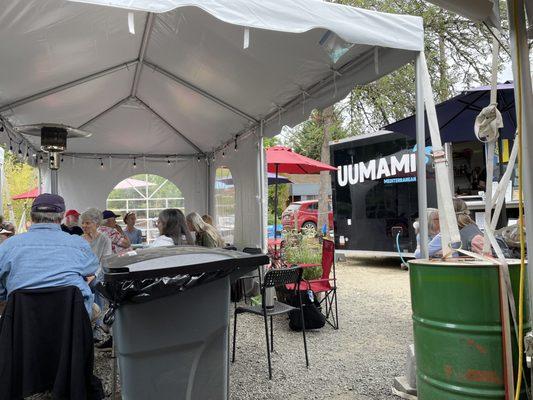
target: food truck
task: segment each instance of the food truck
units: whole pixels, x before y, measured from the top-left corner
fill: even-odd
[[[414,138],[403,134],[389,131],[379,131],[374,133],[356,136],[341,140],[330,142],[331,164],[337,168],[337,173],[332,174],[332,194],[336,249],[345,255],[368,256],[412,256],[416,247],[416,233],[413,224],[418,218],[417,183],[416,172],[416,142]],[[483,229],[484,215],[485,153],[483,143],[476,141],[445,143],[448,166],[454,193],[465,200],[471,212],[472,217]],[[426,146],[426,168],[428,199],[428,207],[437,207],[435,177],[431,157],[431,146]],[[513,188],[509,188],[506,199],[506,214],[511,220],[517,218],[516,183],[513,178]],[[496,164],[494,181],[498,181],[500,169],[499,165],[503,168],[509,149],[509,142],[503,139],[503,145],[498,158],[504,163]]]

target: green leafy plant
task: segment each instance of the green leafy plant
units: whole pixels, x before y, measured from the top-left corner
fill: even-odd
[[[321,245],[314,229],[302,229],[301,233],[294,230],[284,233],[285,243],[285,260],[288,265],[294,264],[298,265],[305,264],[319,264],[316,266],[304,268],[303,279],[308,280],[319,279],[322,275],[322,268],[321,264],[322,254]]]

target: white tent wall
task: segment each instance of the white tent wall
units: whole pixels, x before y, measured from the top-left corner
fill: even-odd
[[[285,124],[292,126],[306,119],[313,108],[324,108],[344,98],[354,86],[369,83],[411,62],[423,48],[423,21],[418,17],[382,13],[315,0],[97,0],[75,2],[64,0],[4,0],[0,9],[0,117],[7,128],[0,140],[8,141],[6,133],[18,138],[12,126],[36,123],[61,123],[83,128],[94,134],[91,138],[69,140],[65,162],[59,172],[59,193],[64,195],[70,207],[83,209],[90,206],[104,207],[108,192],[122,179],[143,170],[142,156],[137,158],[138,169],[132,170],[132,154],[161,157],[162,163],[146,162],[148,172],[165,176],[181,189],[185,197],[187,211],[206,212],[208,192],[213,212],[214,175],[218,164],[229,167],[234,177],[237,203],[235,241],[237,245],[265,246],[266,197],[264,160],[258,148],[259,138],[277,135]],[[192,157],[168,171],[165,155]],[[196,157],[214,153],[217,159],[210,168],[209,184],[206,161],[197,164]],[[34,151],[39,145],[39,138],[25,136]],[[43,170],[44,183],[50,189],[50,173]],[[128,25],[130,11],[134,17],[135,34]],[[240,150],[235,153],[231,146],[237,136]],[[225,159],[221,159],[223,146],[229,146]],[[110,153],[117,156],[108,168]],[[73,164],[69,152],[79,156]],[[104,160],[105,170],[100,169],[100,156]]]
[[[145,162],[142,157],[136,160],[137,167],[133,169],[133,161],[129,159],[102,159],[105,168],[101,168],[99,159],[74,159],[66,158],[62,169],[59,170],[59,194],[65,198],[67,208],[74,208],[82,211],[90,207],[105,209],[108,195],[119,182],[134,175],[145,173],[158,175],[167,179],[180,189],[184,198],[186,212],[196,211],[201,214],[207,212],[206,192],[207,188],[207,170],[206,161],[202,159],[199,163],[196,158],[191,158],[177,161],[172,159],[169,167],[167,160],[156,161],[147,159]],[[50,173],[46,167],[43,167],[43,191],[50,191]]]
[[[211,189],[212,197],[211,204],[215,204],[214,191],[217,168],[224,167],[229,169],[233,179],[235,191],[235,228],[234,241],[236,246],[240,248],[247,247],[263,247],[263,240],[266,233],[263,223],[265,211],[261,206],[261,198],[260,179],[263,179],[263,185],[266,186],[265,175],[260,173],[259,153],[260,149],[260,141],[257,134],[252,134],[246,138],[238,142],[238,150],[234,151],[234,146],[229,146],[215,155],[215,159],[211,167]],[[216,218],[216,212],[212,206],[212,214]]]

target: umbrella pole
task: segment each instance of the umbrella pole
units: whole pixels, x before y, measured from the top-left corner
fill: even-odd
[[[277,251],[277,246],[276,242],[277,236],[277,218],[278,198],[278,184],[277,179],[278,181],[279,164],[276,164],[275,169],[276,178],[275,187],[274,208],[274,248],[276,253]]]

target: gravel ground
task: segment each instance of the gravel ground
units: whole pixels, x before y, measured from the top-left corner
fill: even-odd
[[[405,373],[407,346],[412,340],[412,331],[408,272],[400,270],[396,261],[382,262],[356,262],[338,263],[337,268],[340,330],[336,331],[327,325],[320,330],[308,333],[308,345],[311,367],[306,371],[301,334],[289,330],[287,319],[281,316],[275,320],[273,367],[273,380],[269,382],[265,347],[264,330],[261,318],[247,315],[239,316],[237,351],[236,361],[230,368],[230,400],[267,399],[340,399],[371,400],[399,399],[391,394],[391,385],[394,377]]]
[[[230,400],[290,399],[295,400],[327,399],[378,400],[399,399],[390,393],[393,377],[405,374],[406,348],[412,341],[412,330],[408,273],[399,269],[397,261],[373,261],[337,263],[340,330],[335,331],[328,325],[317,331],[308,332],[307,340],[311,367],[306,371],[302,335],[289,329],[286,316],[275,317],[274,352],[272,356],[273,380],[269,381],[262,319],[256,316],[246,315],[239,316],[236,362],[230,366]],[[111,393],[112,365],[109,352],[95,352],[95,374],[103,380],[106,393]],[[50,399],[45,394],[30,399]]]

